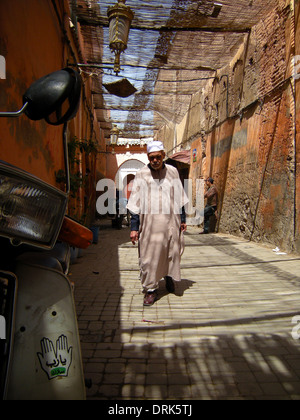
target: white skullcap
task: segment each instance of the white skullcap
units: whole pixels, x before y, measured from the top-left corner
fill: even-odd
[[[162,142],[158,141],[153,141],[147,145],[147,152],[148,154],[154,152],[162,151],[164,150],[164,146]]]

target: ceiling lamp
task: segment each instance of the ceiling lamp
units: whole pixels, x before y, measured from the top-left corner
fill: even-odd
[[[113,127],[110,132],[110,145],[114,146],[117,145],[119,137],[120,131],[117,126],[118,125],[113,125]]]
[[[109,7],[107,13],[109,20],[109,44],[111,51],[115,53],[114,71],[117,75],[120,71],[120,54],[126,50],[131,22],[134,16],[134,14],[129,7],[125,5],[125,0],[118,0],[118,3],[113,6]]]

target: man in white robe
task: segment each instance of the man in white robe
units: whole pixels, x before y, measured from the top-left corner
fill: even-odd
[[[182,186],[177,169],[164,163],[165,154],[163,143],[155,141],[147,145],[149,164],[137,172],[127,207],[132,214],[130,239],[134,245],[138,240],[139,248],[139,261],[141,281],[145,295],[144,300],[144,306],[151,306],[157,298],[158,282],[165,277],[168,292],[174,292],[174,281],[181,281],[180,264],[181,256],[184,249],[184,243],[183,232],[187,229],[185,217],[184,206],[189,202]]]

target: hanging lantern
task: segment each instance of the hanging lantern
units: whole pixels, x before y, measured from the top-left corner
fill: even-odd
[[[118,125],[114,125],[110,132],[110,144],[113,146],[117,145],[120,132],[120,131],[117,126]]]
[[[131,22],[134,16],[134,14],[129,7],[125,5],[125,0],[118,0],[118,3],[113,6],[109,7],[107,13],[109,20],[109,44],[111,51],[115,53],[115,57],[114,70],[117,75],[120,71],[120,54],[126,50]]]

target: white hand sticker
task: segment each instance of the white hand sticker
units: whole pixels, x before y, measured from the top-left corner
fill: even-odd
[[[58,338],[58,339],[56,343],[56,354],[59,361],[59,366],[64,367],[65,369],[65,373],[60,375],[61,376],[68,376],[69,367],[70,367],[72,360],[72,347],[68,348],[68,341],[66,336],[62,335]]]
[[[68,347],[68,341],[66,335],[61,335],[56,342],[56,352],[52,341],[47,338],[43,338],[41,341],[41,352],[37,353],[42,369],[46,372],[49,380],[53,379],[57,377],[68,377],[69,368],[72,362],[72,347]]]

